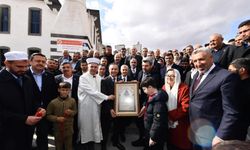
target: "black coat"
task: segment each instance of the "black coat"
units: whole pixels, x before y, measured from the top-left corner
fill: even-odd
[[[130,67],[130,61],[133,57],[134,58],[137,60],[137,66],[138,68],[142,68],[142,56],[138,55],[133,56],[131,55],[130,55],[126,57],[125,60],[125,64]]]
[[[245,121],[241,123],[243,123],[243,126],[240,131],[245,135],[247,134],[247,130],[250,125],[250,117],[249,119],[250,113],[250,78],[246,78],[248,79],[241,80],[240,85],[238,88],[238,92],[240,93],[238,97],[238,99],[240,102],[240,108],[242,120]]]
[[[132,79],[133,80],[138,80],[138,75],[141,70],[142,69],[136,68],[136,71],[133,75],[131,68],[129,68],[128,73],[128,77],[129,75]]]
[[[72,83],[71,87],[72,85],[72,92],[71,97],[75,99],[77,104],[78,104],[78,94],[77,96],[79,81],[79,76],[77,75],[73,75]],[[58,88],[59,83],[64,81],[63,80],[62,74],[55,76],[55,81]]]
[[[106,95],[114,95],[114,83],[111,76],[107,76],[107,77],[101,80],[101,92]],[[104,114],[108,115],[108,116],[110,115],[110,111],[113,107],[113,102],[109,100],[106,100],[102,102],[101,107],[101,113]]]
[[[186,75],[184,83],[188,85],[190,87],[192,82],[191,71],[191,70],[187,72]]]
[[[240,46],[242,47],[238,47],[234,52],[233,56],[233,60],[237,59],[238,58],[250,58],[250,46],[246,47],[244,46]]]
[[[150,75],[146,77],[152,77],[155,81],[158,89],[162,89],[160,88],[162,87],[160,74],[156,73],[157,72],[153,72],[149,74]],[[139,96],[140,102],[141,107],[143,104],[144,106],[147,99],[147,96],[143,91],[141,87],[140,90],[141,91]],[[142,82],[143,72],[142,70],[141,70],[138,75],[138,80],[140,84]]]
[[[231,47],[228,47],[223,56],[223,57],[220,62],[221,66],[222,67],[226,69],[227,69],[231,62],[236,59],[239,58],[250,58],[250,47],[241,46],[239,47],[229,46]]]
[[[25,150],[31,150],[31,146],[34,127],[26,125],[25,122],[28,116],[34,115],[37,108],[33,102],[35,98],[32,91],[33,86],[31,80],[28,76],[24,75],[23,80],[22,88],[19,84],[15,78],[9,72],[4,69],[0,73],[0,144],[1,150],[18,150],[16,149]]]
[[[218,61],[219,62],[213,62],[217,65],[225,69],[227,69],[232,60],[232,56],[233,54],[237,49],[237,47],[236,46],[223,44],[221,48],[218,50],[223,52],[222,53],[222,54]],[[212,50],[212,54],[214,53]]]
[[[127,75],[127,81],[124,82],[127,82],[132,81],[134,79],[132,77]],[[118,81],[123,80],[121,75],[118,76]]]
[[[45,108],[46,110],[47,106],[51,100],[57,97],[57,89],[54,77],[52,74],[46,71],[43,73],[42,78],[42,90],[40,91],[34,78],[32,74],[30,68],[27,72],[27,75],[31,78],[33,85],[34,88],[32,90],[35,96],[36,105],[39,107]]]
[[[203,80],[195,91],[192,90],[194,85],[194,83],[198,76],[198,73],[196,73],[193,79],[190,89],[190,93],[189,114],[190,122],[194,122],[198,119],[203,119],[208,121],[212,125],[216,132],[216,135],[224,140],[233,140],[238,139],[235,135],[239,136],[238,129],[240,129],[239,123],[241,121],[239,117],[240,113],[239,109],[240,103],[238,99],[237,87],[239,86],[239,79],[237,75],[230,73],[226,70],[216,66],[211,71],[204,80]],[[195,138],[202,138],[207,135],[206,132],[198,131],[196,130],[202,125],[196,122],[196,123],[191,124],[191,129],[195,134]],[[213,136],[209,136],[206,140],[211,141]]]
[[[159,90],[159,92],[148,102],[147,103],[147,107],[146,112],[144,116],[144,123],[146,131],[146,137],[150,138],[154,141],[157,142],[162,142],[166,140],[166,138],[168,127],[168,117],[167,113],[168,111],[166,103],[168,99],[168,97],[167,93],[161,90]]]

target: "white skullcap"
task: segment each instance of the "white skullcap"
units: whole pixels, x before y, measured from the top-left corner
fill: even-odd
[[[101,61],[97,58],[89,58],[86,60],[88,64],[95,63],[95,64],[99,64],[100,62]]]
[[[28,60],[28,55],[26,53],[19,51],[10,51],[12,52],[8,52],[4,54],[5,57],[7,61],[11,61],[24,60]]]

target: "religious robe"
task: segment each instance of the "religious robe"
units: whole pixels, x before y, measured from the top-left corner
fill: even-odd
[[[80,76],[79,82],[78,93],[79,102],[78,100],[78,118],[79,136],[81,144],[87,143],[92,141],[98,143],[103,139],[101,127],[100,116],[100,104],[109,97],[101,93],[101,78],[98,74],[94,77],[88,72]]]

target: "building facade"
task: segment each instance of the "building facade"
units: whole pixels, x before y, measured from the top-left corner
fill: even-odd
[[[5,52],[14,50],[27,52],[30,55],[35,52],[40,52],[44,54],[49,58],[57,58],[62,55],[62,50],[66,49],[73,53],[73,52],[80,51],[83,49],[99,49],[102,45],[100,17],[99,10],[95,10],[87,9],[85,0],[64,0],[63,2],[58,0],[1,0],[0,3],[0,60],[2,64],[4,58],[3,55]]]

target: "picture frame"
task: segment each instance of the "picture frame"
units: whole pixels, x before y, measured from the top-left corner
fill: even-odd
[[[116,113],[117,116],[138,116],[139,111],[139,86],[138,82],[116,82],[115,85],[115,102],[114,109]]]

